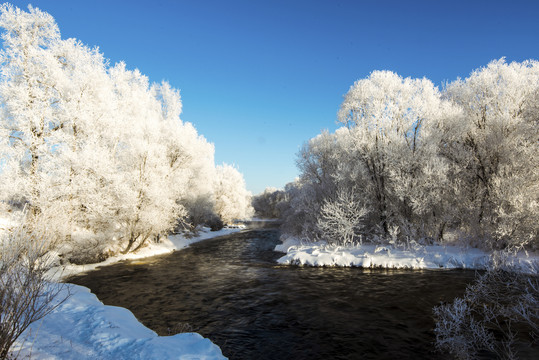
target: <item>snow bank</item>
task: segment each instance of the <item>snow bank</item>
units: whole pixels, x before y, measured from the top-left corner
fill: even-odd
[[[282,238],[283,243],[275,247],[275,251],[287,253],[277,261],[281,264],[287,264],[317,266],[353,266],[371,268],[379,267],[384,268],[431,269],[453,269],[457,268],[468,269],[485,269],[492,261],[491,254],[478,249],[436,245],[426,246],[412,246],[408,249],[400,248],[388,245],[384,246],[368,244],[350,247],[330,246],[322,242],[305,244],[296,238]],[[509,264],[517,267],[526,272],[535,272],[539,261],[539,254],[528,254],[520,253],[508,260]]]
[[[166,238],[162,238],[159,243],[151,243],[134,253],[120,254],[108,258],[104,261],[99,263],[79,265],[70,264],[55,268],[50,272],[52,279],[60,280],[76,274],[94,270],[99,267],[113,264],[125,260],[131,260],[170,253],[174,251],[183,249],[194,243],[207,239],[226,235],[243,230],[246,226],[238,225],[237,226],[224,228],[218,231],[212,231],[208,228],[202,228],[196,236],[187,237],[183,234],[171,235]]]
[[[57,299],[63,299],[69,291],[71,295],[52,312],[41,320],[33,323],[22,335],[13,346],[13,355],[17,355],[21,358],[48,359],[165,359],[203,359],[207,360],[218,359],[226,359],[217,345],[195,333],[185,333],[161,337],[140,323],[130,311],[124,308],[104,305],[85,287],[70,284],[66,284]]]

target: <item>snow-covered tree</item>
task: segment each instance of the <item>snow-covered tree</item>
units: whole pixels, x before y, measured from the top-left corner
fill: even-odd
[[[150,84],[149,79],[137,70],[128,70],[124,62],[110,66],[98,49],[91,49],[74,39],[62,40],[53,17],[31,6],[27,13],[8,4],[0,7],[0,27],[5,28],[2,36],[4,44],[1,54],[0,109],[0,178],[0,194],[4,204],[26,204],[35,220],[29,223],[47,223],[56,242],[62,244],[62,252],[69,260],[82,262],[100,259],[108,253],[133,251],[185,222],[215,221],[217,214],[228,220],[248,216],[250,212],[249,197],[241,174],[224,166],[216,176],[213,145],[201,136],[191,124],[182,122],[180,118],[182,107],[180,94],[167,83]]]
[[[252,205],[255,211],[255,215],[263,218],[276,219],[280,218],[284,212],[288,207],[288,203],[289,201],[287,192],[283,190],[274,188],[272,187],[268,187],[261,193],[255,196],[253,196]]]
[[[504,59],[500,59],[472,72],[468,78],[457,80],[447,86],[446,97],[461,107],[464,113],[462,117],[453,117],[442,154],[453,163],[453,179],[458,182],[459,213],[463,216],[459,219],[465,231],[489,247],[498,248],[532,243],[538,247],[539,202],[537,196],[539,192],[539,174],[536,167],[539,162],[539,133],[537,103],[539,88],[539,62],[533,61],[506,63]]]
[[[284,226],[296,235],[315,239],[321,236],[321,227],[327,230],[324,219],[328,219],[328,206],[338,198],[337,188],[353,194],[358,207],[366,209],[356,233],[375,241],[388,238],[390,229],[397,239],[432,240],[461,240],[476,246],[491,248],[538,247],[537,225],[539,182],[537,168],[539,149],[538,115],[539,83],[537,61],[507,64],[502,59],[472,73],[470,77],[450,84],[442,93],[427,79],[403,78],[389,71],[375,71],[368,78],[357,81],[346,95],[338,114],[339,121],[345,125],[332,134],[324,132],[306,143],[298,155],[299,180],[290,196],[290,210]],[[290,221],[301,221],[301,226],[291,226]]]
[[[222,166],[217,166],[214,192],[215,200],[215,208],[216,212],[226,224],[236,220],[248,219],[253,216],[254,211],[251,205],[251,193],[246,190],[245,183],[243,176],[235,167],[227,164],[220,165]]]
[[[384,235],[387,235],[390,227],[399,227],[401,235],[420,237],[435,236],[441,221],[433,218],[442,212],[434,208],[434,204],[439,203],[445,174],[445,165],[437,156],[438,128],[448,116],[453,115],[455,111],[448,103],[441,100],[439,92],[428,79],[403,78],[389,71],[375,71],[367,78],[356,82],[346,95],[338,115],[339,121],[349,127],[355,154],[354,158],[361,168],[357,173],[361,178],[358,182],[370,183],[369,190],[372,195],[370,199]]]

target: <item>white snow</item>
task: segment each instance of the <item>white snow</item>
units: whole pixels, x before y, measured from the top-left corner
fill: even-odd
[[[22,359],[28,358],[37,359],[134,359],[177,359],[182,360],[203,359],[207,360],[218,359],[226,359],[222,354],[220,348],[209,340],[196,333],[184,333],[171,336],[160,336],[140,323],[130,311],[124,308],[104,305],[87,288],[71,284],[65,284],[56,300],[64,299],[69,291],[71,295],[51,313],[42,319],[33,323],[14,344],[12,353]]]
[[[295,237],[282,237],[282,244],[275,246],[275,251],[287,253],[277,261],[281,264],[287,264],[317,266],[352,266],[372,268],[439,269],[485,269],[492,261],[491,254],[476,248],[468,248],[446,245],[430,245],[426,246],[416,245],[406,248],[389,245],[382,245],[365,244],[348,247],[336,246],[330,246],[323,242],[311,243],[304,243]],[[512,265],[516,266],[525,272],[537,272],[539,260],[539,254],[519,253],[506,260]]]

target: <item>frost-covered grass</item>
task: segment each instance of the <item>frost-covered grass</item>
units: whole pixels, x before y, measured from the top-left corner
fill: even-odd
[[[449,245],[417,245],[405,247],[398,247],[390,245],[380,245],[366,244],[346,247],[342,246],[330,246],[323,242],[313,243],[302,243],[299,239],[292,237],[282,237],[283,243],[276,246],[275,251],[283,252],[287,254],[277,260],[280,264],[288,264],[318,266],[345,266],[393,268],[422,269],[487,269],[491,264],[493,255],[482,250],[474,248],[467,248]],[[531,272],[538,268],[532,264],[539,262],[539,253],[521,253],[516,254],[507,260],[508,264],[520,269],[524,272]]]
[[[219,347],[197,333],[184,333],[171,336],[160,336],[140,323],[129,310],[119,307],[103,305],[87,288],[67,283],[57,299],[64,299],[67,293],[71,295],[51,313],[42,319],[32,324],[14,345],[12,354],[22,359],[30,358],[35,359],[195,359],[225,359]]]

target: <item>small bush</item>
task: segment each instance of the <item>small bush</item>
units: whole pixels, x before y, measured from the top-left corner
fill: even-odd
[[[462,298],[457,298],[451,303],[441,305],[434,308],[434,314],[437,321],[435,330],[436,336],[436,345],[439,350],[449,352],[458,359],[474,359],[481,354],[491,354],[503,359],[517,359],[519,350],[534,347],[537,352],[539,336],[539,275],[526,275],[510,269],[493,269],[478,277],[474,284],[468,287]]]
[[[205,222],[205,225],[209,227],[210,227],[211,231],[216,231],[221,230],[224,226],[224,224],[220,217],[214,214],[213,216],[207,218]]]
[[[59,285],[47,281],[47,272],[52,266],[47,255],[49,248],[49,238],[45,231],[38,231],[39,226],[33,226],[31,231],[23,224],[14,229],[9,229],[1,234],[0,243],[0,359],[7,359],[12,345],[27,328],[33,322],[42,318],[53,310],[59,303],[53,301],[61,290]]]

